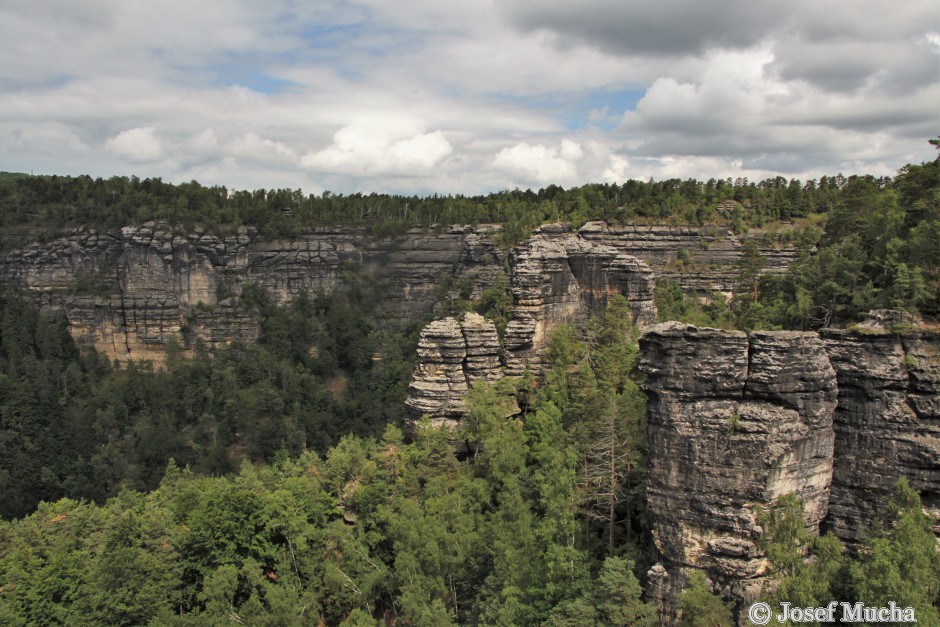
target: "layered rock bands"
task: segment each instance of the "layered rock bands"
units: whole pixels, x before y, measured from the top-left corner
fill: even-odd
[[[851,543],[860,540],[868,525],[877,524],[885,515],[896,482],[903,476],[919,494],[927,511],[940,524],[940,334],[924,332],[893,333],[867,327],[851,330],[825,330],[820,333],[838,377],[839,399],[835,414],[836,452],[828,523],[839,537]],[[940,537],[940,526],[934,530]]]
[[[293,240],[265,240],[249,227],[222,238],[199,231],[185,233],[159,222],[102,233],[89,229],[77,229],[49,242],[32,244],[0,258],[0,278],[21,284],[36,295],[45,308],[64,310],[74,338],[121,362],[133,359],[163,360],[165,344],[174,339],[187,346],[198,340],[213,345],[237,339],[251,341],[258,336],[258,317],[238,303],[238,296],[247,283],[262,286],[276,302],[288,301],[301,292],[329,292],[347,282],[368,281],[382,290],[387,307],[386,320],[403,321],[425,314],[437,300],[442,276],[472,273],[485,282],[487,269],[501,267],[487,227],[453,227],[437,233],[416,229],[394,237],[378,238],[361,229],[325,227],[313,230]]]
[[[506,329],[504,341],[508,375],[519,375],[528,367],[538,372],[540,365],[540,357],[553,331],[564,323],[583,324],[591,317],[602,313],[610,297],[623,295],[630,305],[635,323],[643,326],[655,323],[656,311],[653,303],[654,277],[648,265],[635,257],[619,252],[612,247],[591,242],[557,225],[548,225],[538,230],[526,244],[511,251],[509,259],[511,288],[513,300],[511,319]]]
[[[278,301],[289,300],[303,290],[313,293],[343,287],[350,270],[381,288],[388,306],[386,319],[394,323],[425,315],[440,295],[442,279],[472,277],[476,296],[505,265],[506,256],[493,244],[498,225],[452,226],[434,231],[417,228],[393,237],[376,237],[357,227],[319,227],[289,240],[268,240],[249,227],[221,237],[196,229],[190,232],[155,221],[105,232],[80,227],[47,242],[38,242],[0,256],[0,280],[13,280],[37,295],[44,308],[64,310],[76,339],[121,362],[136,359],[163,360],[165,343],[175,339],[186,345],[198,340],[212,344],[238,339],[253,340],[258,334],[258,318],[238,307],[236,297],[246,283],[259,283]],[[714,227],[629,226],[611,227],[602,222],[589,222],[575,234],[567,227],[551,224],[536,231],[531,242],[513,254],[518,279],[512,290],[517,301],[516,321],[507,334],[511,370],[516,371],[533,361],[555,321],[578,321],[603,306],[607,293],[630,293],[638,321],[652,321],[649,270],[675,280],[691,291],[728,290],[742,246],[739,237]],[[766,272],[781,272],[792,257],[793,250],[765,246]]]
[[[675,619],[675,599],[691,568],[704,570],[722,595],[742,601],[753,599],[768,570],[758,542],[763,532],[756,512],[784,494],[795,493],[804,503],[804,523],[808,530],[830,529],[851,545],[887,517],[891,493],[902,476],[919,492],[926,511],[940,523],[940,333],[924,331],[891,332],[874,322],[848,330],[829,329],[816,333],[766,332],[745,333],[692,327],[673,322],[653,327],[640,340],[642,370],[647,374],[650,475],[648,497],[660,562],[650,573],[648,593],[658,603],[664,623]]]
[[[417,417],[428,415],[435,426],[456,430],[460,417],[466,413],[465,398],[471,386],[478,380],[494,382],[502,376],[499,357],[499,344],[495,324],[474,313],[466,313],[459,320],[452,317],[434,321],[422,330],[418,347],[418,362],[412,380],[406,405],[410,413]]]
[[[784,494],[795,493],[804,501],[804,525],[816,531],[827,513],[833,465],[833,415],[837,400],[836,375],[815,333],[773,332],[746,333],[693,327],[673,322],[655,326],[641,337],[641,368],[647,377],[650,472],[648,497],[656,544],[662,563],[650,573],[650,591],[667,623],[675,617],[675,595],[684,587],[689,569],[703,569],[724,596],[746,601],[756,597],[769,566],[758,544],[763,531],[759,521],[760,511]]]
[[[520,375],[528,368],[533,374],[540,371],[543,352],[552,332],[564,323],[583,324],[593,316],[601,314],[612,295],[622,295],[627,299],[636,323],[644,326],[655,322],[656,312],[653,302],[654,276],[645,263],[610,247],[590,242],[560,226],[550,225],[538,230],[526,244],[512,250],[509,256],[509,278],[513,304],[501,351],[494,324],[469,313],[459,321],[451,318],[434,321],[422,330],[418,348],[418,363],[414,372],[406,405],[413,420],[427,414],[435,424],[454,428],[466,410],[465,397],[473,382],[482,379],[492,382],[504,376]]]

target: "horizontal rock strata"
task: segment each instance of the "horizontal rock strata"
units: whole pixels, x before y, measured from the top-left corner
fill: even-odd
[[[650,471],[648,496],[655,542],[662,562],[651,574],[649,590],[667,622],[675,616],[675,597],[691,568],[704,569],[725,596],[745,601],[755,598],[768,565],[757,543],[763,531],[758,521],[759,510],[784,494],[796,493],[805,503],[804,522],[808,529],[816,532],[828,509],[834,436],[832,420],[837,394],[835,374],[817,334],[794,332],[759,332],[751,334],[693,327],[673,322],[654,326],[641,337],[641,369],[647,376]]]
[[[714,290],[729,292],[733,290],[737,272],[735,266],[743,252],[743,239],[760,237],[761,233],[757,229],[740,237],[727,229],[718,226],[612,225],[596,221],[587,223],[578,231],[581,237],[592,242],[613,247],[617,250],[644,260],[658,277],[677,282],[688,291],[703,292]],[[761,245],[760,252],[765,258],[764,274],[782,274],[797,255],[795,247],[779,245]],[[688,258],[688,263],[678,264],[680,253]]]
[[[237,295],[247,282],[264,286],[277,302],[289,300],[303,290],[313,293],[344,287],[351,268],[357,282],[366,279],[383,291],[389,324],[399,324],[424,315],[438,299],[444,279],[473,278],[472,295],[476,298],[503,267],[507,257],[493,244],[499,225],[455,226],[434,230],[416,229],[391,237],[377,237],[358,227],[318,227],[289,240],[263,238],[251,227],[223,236],[151,222],[106,232],[82,228],[73,229],[51,241],[33,243],[0,257],[0,279],[16,281],[38,295],[43,307],[65,311],[73,335],[114,359],[162,358],[164,344],[174,338],[186,343],[188,337],[249,340],[257,335],[257,321],[233,308],[218,307],[220,302]],[[601,307],[608,289],[632,295],[638,320],[653,322],[651,271],[675,280],[689,290],[730,289],[741,248],[740,238],[714,227],[609,226],[602,222],[589,222],[576,233],[561,225],[547,225],[536,232],[532,243],[517,254],[519,313],[507,336],[513,369],[531,362],[555,320],[580,319]],[[766,272],[783,271],[794,251],[770,247],[762,250],[768,260]],[[676,263],[682,249],[691,261],[687,266]],[[201,310],[215,311],[216,325]],[[539,283],[539,271],[547,271],[546,282]],[[27,236],[19,233],[10,242]]]
[[[473,384],[482,380],[493,382],[502,376],[499,358],[499,343],[495,325],[476,313],[466,313],[459,320],[452,317],[434,321],[421,331],[418,347],[418,361],[410,386],[406,406],[414,421],[426,415],[430,417],[435,426],[455,431],[460,419],[466,412],[466,396]]]
[[[350,281],[366,280],[382,290],[387,308],[385,319],[391,323],[406,322],[430,310],[438,298],[442,277],[473,273],[481,285],[501,264],[491,237],[493,227],[452,227],[436,234],[418,228],[396,237],[377,238],[357,228],[321,227],[292,240],[265,240],[252,228],[241,228],[234,234],[222,237],[196,230],[187,233],[158,222],[103,233],[90,229],[76,229],[48,243],[34,243],[0,257],[0,279],[17,282],[34,293],[45,308],[64,310],[73,336],[115,360],[163,359],[165,344],[173,338],[185,345],[198,339],[212,344],[258,337],[258,317],[238,307],[236,298],[247,283],[262,285],[276,302],[286,302],[301,292],[328,292]]]
[[[537,371],[540,365],[540,356],[552,332],[564,323],[583,324],[591,317],[602,313],[610,297],[618,294],[627,298],[636,324],[647,325],[655,323],[656,311],[653,303],[654,277],[648,266],[637,258],[621,253],[609,246],[592,243],[558,225],[547,225],[538,231],[526,244],[513,250],[510,255],[510,282],[513,300],[511,319],[506,329],[504,341],[509,375],[521,374],[527,366]]]
[[[860,540],[867,526],[883,520],[887,513],[889,499],[899,478],[905,477],[918,492],[929,513],[940,523],[940,334],[923,332],[892,333],[883,329],[862,327],[854,330],[823,330],[821,334],[839,382],[839,400],[835,418],[836,447],[828,524],[839,537],[852,543]]]

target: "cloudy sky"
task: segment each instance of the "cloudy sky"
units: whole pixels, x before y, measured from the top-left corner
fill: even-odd
[[[192,180],[238,188],[302,187],[307,192],[472,193],[639,178],[808,177],[839,173],[894,174],[904,163],[931,160],[935,152],[926,140],[940,134],[940,7],[936,0],[789,0],[459,0],[359,0],[198,0],[0,0],[0,170],[64,174],[159,176],[172,183]]]

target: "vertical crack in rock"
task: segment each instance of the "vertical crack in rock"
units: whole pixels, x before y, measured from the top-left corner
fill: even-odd
[[[653,535],[662,563],[650,572],[648,594],[660,609],[664,622],[675,619],[677,598],[691,569],[703,569],[723,595],[747,602],[757,596],[769,566],[758,544],[763,531],[757,519],[760,508],[789,493],[796,493],[805,503],[804,524],[814,532],[827,513],[834,437],[832,419],[837,397],[836,377],[817,334],[796,332],[758,332],[748,337],[744,332],[699,328],[673,322],[653,326],[640,338],[641,369],[647,376],[650,471],[648,498],[653,521]]]
[[[534,372],[540,371],[542,355],[552,332],[564,323],[583,325],[592,317],[602,314],[611,296],[622,295],[627,299],[636,323],[646,325],[655,321],[656,311],[653,302],[654,277],[645,263],[606,246],[592,243],[558,225],[546,225],[525,244],[510,253],[510,287],[513,299],[512,313],[503,338],[505,369],[500,364],[499,341],[494,324],[475,314],[465,314],[459,322],[453,318],[434,321],[422,331],[418,348],[418,359],[406,404],[413,419],[428,414],[436,424],[453,429],[466,410],[465,397],[471,385],[480,378],[492,382],[504,376],[519,376],[528,368]]]
[[[493,382],[502,376],[499,358],[499,344],[495,324],[476,313],[466,313],[459,319],[449,317],[431,322],[421,331],[418,347],[418,360],[409,389],[406,405],[413,422],[425,415],[429,416],[435,426],[455,431],[461,418],[466,412],[466,396],[473,384],[481,380]]]
[[[513,300],[511,319],[506,329],[504,340],[507,357],[507,374],[519,375],[528,367],[535,371],[540,369],[542,352],[554,330],[564,323],[583,324],[591,317],[602,313],[610,297],[617,294],[622,295],[628,300],[635,322],[641,326],[655,323],[656,311],[653,301],[654,275],[645,263],[608,246],[591,242],[559,225],[545,225],[524,245],[510,252],[510,282]]]
[[[861,325],[853,330],[824,329],[821,334],[839,381],[839,404],[835,416],[836,447],[828,524],[839,537],[851,543],[861,540],[866,527],[884,520],[895,484],[903,476],[920,494],[924,507],[937,523],[936,531],[940,536],[940,333],[912,332],[899,335],[874,326]]]
[[[267,289],[275,302],[286,302],[302,291],[328,293],[343,283],[343,269],[360,269],[378,286],[387,302],[389,325],[404,324],[430,311],[436,300],[441,278],[465,258],[469,266],[460,265],[460,272],[478,274],[477,288],[503,266],[493,242],[493,227],[451,227],[435,234],[419,228],[391,237],[376,237],[357,227],[317,227],[292,240],[266,240],[252,227],[240,227],[235,234],[215,237],[196,227],[191,233],[159,222],[147,222],[142,225],[118,229],[106,235],[84,228],[71,229],[50,242],[35,242],[0,257],[0,278],[22,284],[47,309],[64,309],[75,340],[88,341],[109,358],[127,362],[128,358],[163,360],[165,343],[189,323],[193,336],[212,345],[236,340],[251,341],[258,336],[258,317],[237,307],[237,297],[245,283],[256,283]],[[103,307],[95,300],[102,288],[114,299],[111,307]],[[113,271],[117,280],[101,286],[96,280],[104,271]],[[218,303],[221,286],[228,297]]]

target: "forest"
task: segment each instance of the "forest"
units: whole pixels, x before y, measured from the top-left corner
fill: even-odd
[[[0,624],[76,624],[449,625],[656,625],[654,608],[642,600],[643,577],[655,560],[645,499],[646,462],[645,399],[637,366],[637,336],[625,301],[614,299],[603,316],[580,330],[565,325],[551,337],[543,373],[473,388],[459,434],[450,437],[422,423],[414,434],[404,432],[404,404],[421,320],[406,329],[385,330],[373,316],[383,295],[365,281],[344,292],[306,294],[279,306],[259,289],[244,290],[239,300],[261,316],[260,341],[187,354],[172,343],[162,368],[145,361],[118,367],[72,341],[63,317],[46,315],[17,286],[3,285],[0,306]],[[506,247],[519,242],[541,221],[722,225],[741,233],[756,227],[771,237],[796,237],[800,255],[785,275],[763,275],[760,251],[746,240],[732,297],[692,298],[675,284],[659,284],[655,295],[660,318],[739,329],[808,329],[859,322],[870,308],[906,309],[933,324],[940,313],[940,159],[902,168],[896,177],[839,176],[804,182],[787,179],[638,182],[504,192],[478,197],[402,197],[372,194],[304,196],[299,190],[241,191],[148,179],[0,175],[0,223],[4,249],[81,223],[107,229],[157,219],[219,231],[254,224],[268,236],[288,237],[320,224],[353,224],[387,235],[415,225],[500,222]],[[940,624],[940,554],[916,493],[902,482],[897,487],[890,520],[875,521],[862,546],[845,548],[834,536],[808,537],[799,522],[800,501],[784,498],[767,513],[766,549],[781,582],[764,596],[804,606],[858,600],[877,606],[891,600],[915,607],[920,624]],[[686,625],[731,625],[731,609],[698,578],[680,600]],[[451,298],[435,314],[474,310],[499,320],[506,312],[509,285],[498,282],[477,299]],[[773,231],[773,225],[796,223],[800,230]],[[522,413],[506,418],[515,397]],[[468,444],[458,456],[451,437]]]
[[[619,299],[584,335],[564,326],[551,338],[548,369],[540,383],[525,377],[474,387],[458,438],[478,444],[461,460],[447,434],[423,422],[410,440],[392,423],[375,436],[344,435],[331,448],[295,453],[280,447],[265,465],[244,460],[237,471],[211,466],[217,454],[184,469],[172,458],[157,472],[160,446],[173,429],[137,441],[126,480],[109,499],[72,498],[44,501],[28,516],[0,523],[0,620],[5,624],[201,625],[228,622],[265,625],[342,624],[654,625],[654,608],[641,600],[641,578],[653,559],[645,506],[645,398],[633,379],[638,351],[627,302]],[[798,499],[782,499],[766,514],[766,549],[781,577],[780,587],[764,596],[821,606],[832,600],[860,600],[877,606],[890,599],[916,608],[921,624],[937,624],[940,564],[931,527],[915,492],[902,483],[898,486],[890,520],[876,521],[864,545],[850,555],[834,536],[809,537],[803,529]],[[61,329],[36,324],[34,335],[20,337],[33,349],[33,361],[66,363],[48,385],[63,395],[72,373],[87,369],[93,399],[108,390],[125,393],[118,401],[134,407],[133,386],[121,388],[121,377],[156,378],[164,384],[197,368],[224,379],[214,364],[171,361],[163,377],[147,371],[109,372],[106,365],[80,361]],[[731,607],[710,591],[702,578],[696,578],[679,599],[687,625],[731,625]],[[38,453],[46,446],[68,447],[69,437],[57,443],[40,439],[67,428],[53,413],[45,425],[25,425]],[[505,419],[511,394],[525,400],[522,416]],[[75,437],[82,434],[75,414],[58,414]],[[92,454],[90,462],[101,473],[117,467]],[[133,481],[156,481],[148,491],[132,489]],[[118,480],[93,474],[87,482]],[[14,375],[7,361],[3,384]]]

